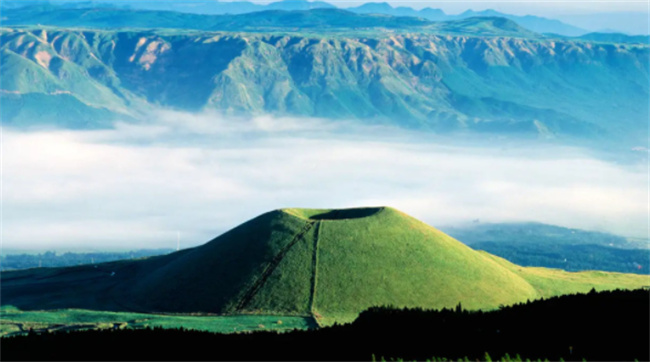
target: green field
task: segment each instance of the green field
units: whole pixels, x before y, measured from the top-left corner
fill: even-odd
[[[362,311],[373,306],[418,307],[431,309],[452,308],[460,302],[467,309],[494,309],[498,307],[562,294],[621,288],[636,288],[650,284],[650,276],[602,272],[586,272],[572,273],[554,269],[521,267],[485,252],[476,251],[431,226],[389,207],[376,207],[344,210],[282,209],[265,213],[231,230],[202,246],[156,257],[66,268],[42,268],[2,273],[2,303],[27,311],[78,309],[148,314],[209,314],[235,316],[255,314],[251,325],[267,324],[278,318],[314,319],[319,325],[350,322]],[[205,324],[204,317],[177,317],[155,316],[158,324],[170,326]]]
[[[233,333],[250,331],[269,330],[280,331],[313,328],[315,324],[312,318],[307,318],[291,316],[269,316],[249,315],[227,316],[205,316],[161,315],[123,312],[108,312],[74,309],[42,311],[23,311],[11,306],[3,306],[0,310],[0,336],[7,336],[26,333],[31,329],[37,332],[88,329],[116,328],[120,329],[129,328],[136,329],[149,327],[180,328],[223,333]]]

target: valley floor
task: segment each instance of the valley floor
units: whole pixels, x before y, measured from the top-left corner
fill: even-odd
[[[225,316],[207,315],[170,315],[97,311],[77,309],[46,310],[40,311],[23,311],[10,306],[3,306],[0,310],[0,337],[5,337],[28,334],[30,330],[37,333],[82,330],[117,329],[141,329],[149,327],[176,328],[190,329],[200,331],[223,333],[231,333],[268,330],[273,331],[284,331],[298,329],[302,330],[317,327],[312,317],[290,316],[246,315]]]

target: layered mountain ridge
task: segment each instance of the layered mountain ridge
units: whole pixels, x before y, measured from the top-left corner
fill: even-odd
[[[354,32],[311,34],[296,32],[248,33],[168,30],[94,30],[33,27],[15,27],[1,29],[2,55],[2,118],[7,125],[58,124],[73,128],[105,126],[115,119],[135,119],[151,105],[190,111],[214,109],[230,114],[272,114],[360,120],[442,132],[453,130],[555,136],[601,137],[626,141],[631,147],[643,141],[639,129],[647,128],[649,84],[648,61],[650,54],[648,46],[637,44],[598,43],[572,40],[409,32]],[[491,18],[474,20],[473,26],[510,26]],[[463,24],[461,28],[468,32],[472,24]]]

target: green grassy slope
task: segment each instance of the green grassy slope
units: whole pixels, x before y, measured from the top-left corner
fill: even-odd
[[[242,314],[312,316],[322,325],[353,320],[359,312],[372,306],[383,305],[434,308],[453,307],[460,302],[468,309],[490,309],[531,299],[592,289],[632,288],[650,284],[649,276],[596,272],[571,273],[543,268],[523,268],[486,253],[476,251],[432,227],[394,209],[383,207],[341,210],[286,209],[269,212],[247,222],[202,246],[162,256],[136,261],[125,261],[69,268],[45,268],[2,273],[2,305],[14,305],[22,310],[68,308],[139,312]]]
[[[525,280],[435,229],[391,208],[383,208],[370,217],[338,220],[322,220],[318,248],[318,261],[315,311],[322,315],[350,320],[356,317],[355,313],[375,305],[392,305],[398,307],[419,307],[435,308],[452,307],[462,300],[467,308],[494,308],[501,304],[512,304],[524,298],[535,298],[538,294]]]

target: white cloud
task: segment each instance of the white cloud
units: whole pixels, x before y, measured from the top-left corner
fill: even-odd
[[[20,131],[4,129],[3,154],[4,248],[58,248],[81,247],[85,249],[164,247],[175,247],[176,231],[181,231],[184,246],[200,244],[248,219],[268,210],[284,207],[345,207],[371,205],[391,205],[436,226],[477,219],[492,222],[526,220],[640,236],[647,235],[647,164],[619,165],[596,159],[581,150],[555,146],[459,146],[441,142],[438,138],[379,127],[367,128],[343,123],[333,124],[311,119],[278,119],[266,116],[250,119],[225,119],[215,114],[191,115],[174,112],[161,112],[152,117],[158,120],[147,125],[118,124],[115,129],[100,131]]]

